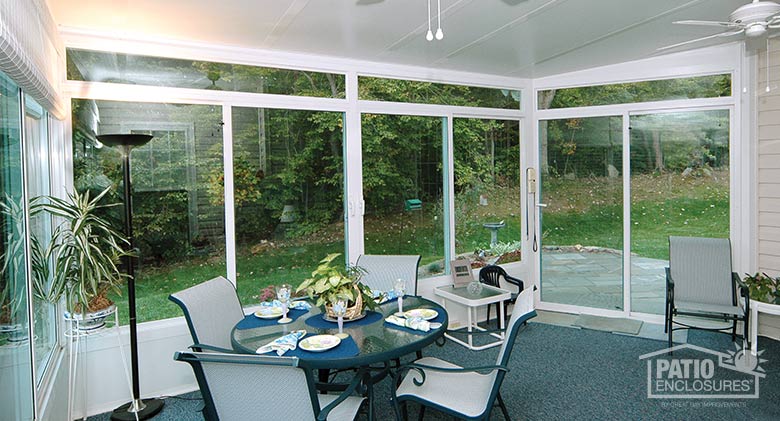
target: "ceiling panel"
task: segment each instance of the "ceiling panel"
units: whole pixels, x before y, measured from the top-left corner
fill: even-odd
[[[81,28],[127,37],[139,34],[146,38],[166,38],[279,50],[502,75],[537,77],[647,57],[656,54],[657,47],[715,33],[719,29],[672,25],[672,21],[682,19],[722,20],[749,0],[442,0],[444,40],[429,42],[423,38],[427,29],[427,2],[423,0],[220,0],[47,0],[56,21],[63,26]],[[696,48],[709,44],[700,43],[687,48]],[[431,0],[435,15],[436,0]]]

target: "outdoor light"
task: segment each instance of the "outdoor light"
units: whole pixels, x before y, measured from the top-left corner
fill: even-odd
[[[438,27],[435,35],[435,40],[442,40],[444,35],[441,26],[441,0],[437,0],[437,21]],[[431,42],[434,38],[434,35],[431,26],[431,7],[430,0],[428,0],[428,29],[426,35],[426,40]]]
[[[140,393],[138,359],[137,332],[134,267],[131,255],[124,255],[124,262],[128,278],[128,292],[132,380],[132,401],[114,410],[111,416],[111,420],[143,420],[153,417],[162,409],[164,402],[158,398],[140,399]],[[102,144],[112,147],[119,147],[123,157],[123,172],[124,194],[125,234],[129,242],[130,251],[134,249],[132,221],[132,209],[130,163],[130,155],[132,148],[144,145],[152,139],[151,135],[137,134],[113,134],[96,136]]]

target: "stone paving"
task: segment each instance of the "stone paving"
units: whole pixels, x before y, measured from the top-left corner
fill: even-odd
[[[622,256],[614,251],[595,251],[585,250],[578,252],[544,250],[542,260],[542,301],[615,310],[621,310],[623,297],[622,278],[623,267]],[[632,256],[631,280],[632,312],[663,314],[665,295],[665,269],[669,261]]]

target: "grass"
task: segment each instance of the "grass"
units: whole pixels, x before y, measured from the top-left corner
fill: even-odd
[[[668,235],[688,235],[722,237],[728,236],[729,216],[728,173],[716,172],[714,177],[683,177],[673,174],[633,176],[632,181],[632,252],[644,257],[668,259]],[[619,179],[586,178],[576,180],[550,179],[543,186],[543,200],[549,204],[543,215],[543,245],[572,245],[595,246],[622,249],[622,187]],[[239,297],[244,305],[256,303],[262,287],[283,283],[298,284],[307,277],[326,254],[344,252],[343,223],[336,223],[317,232],[291,239],[239,245],[237,255],[237,280]],[[443,256],[443,230],[440,217],[433,206],[424,207],[423,211],[378,216],[365,215],[365,248],[367,253],[423,254],[421,266],[439,266]],[[136,284],[138,318],[139,322],[182,316],[181,310],[166,298],[169,294],[226,273],[224,251],[216,251],[212,256],[193,258],[161,267],[140,267]],[[456,250],[460,253],[488,247],[490,239],[489,231],[481,226],[483,222],[505,220],[507,227],[498,232],[500,242],[523,238],[524,230],[520,220],[519,191],[496,190],[487,194],[488,206],[468,206],[475,200],[457,198],[456,215],[458,221]],[[127,300],[124,294],[111,297],[119,305],[122,324],[127,322]]]

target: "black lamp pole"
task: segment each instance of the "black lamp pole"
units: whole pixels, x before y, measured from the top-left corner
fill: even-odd
[[[153,417],[162,409],[164,402],[158,398],[140,399],[140,393],[138,359],[137,324],[135,294],[135,285],[133,257],[128,255],[124,257],[125,270],[128,276],[128,293],[131,355],[132,375],[132,401],[119,407],[113,411],[110,419],[124,421],[143,420]],[[134,243],[132,223],[132,208],[130,162],[130,154],[133,147],[142,146],[151,140],[153,136],[140,134],[113,134],[97,136],[98,140],[105,145],[115,147],[120,147],[123,157],[123,168],[125,224],[125,234],[129,242],[130,249],[134,251]]]

